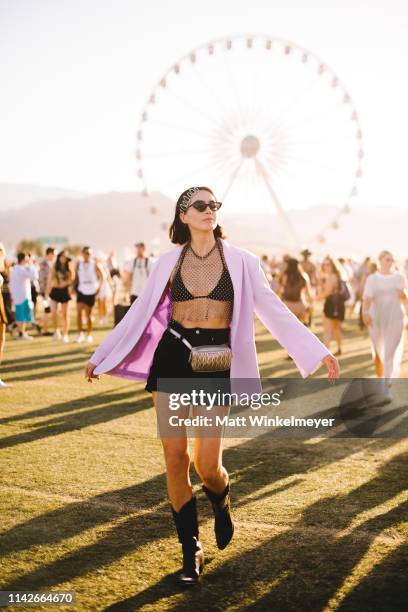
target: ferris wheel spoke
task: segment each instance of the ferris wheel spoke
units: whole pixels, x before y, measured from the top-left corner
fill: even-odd
[[[215,175],[214,180],[214,185],[218,185],[219,180],[220,182],[219,190],[222,192],[225,184],[224,178],[228,173],[225,168],[223,168]],[[225,202],[225,198],[224,195],[221,199],[221,201]]]
[[[235,94],[234,98],[240,108],[240,115],[242,119],[242,125],[248,126],[250,124],[259,116],[261,111],[259,101],[261,97],[257,94],[258,88],[255,81],[257,72],[254,70],[249,70],[248,79],[250,83],[246,83],[242,78],[242,71],[245,70],[245,66],[239,65],[240,71],[238,78],[238,86],[234,87]],[[235,74],[235,70],[231,69],[231,74]]]
[[[278,115],[274,117],[274,121],[278,126],[281,125],[288,113],[293,111],[300,103],[304,102],[306,96],[312,93],[316,87],[319,81],[317,79],[306,87],[300,93],[293,95],[291,99],[282,106],[280,111]]]
[[[182,98],[173,92],[170,91],[169,94],[177,100],[193,111],[198,115],[204,118],[219,129],[223,126],[211,115],[198,108],[190,102],[184,98]]]
[[[199,84],[204,90],[212,104],[216,100],[218,104],[223,111],[225,116],[228,116],[229,112],[227,108],[225,107],[223,102],[220,98],[217,92],[212,85],[207,82],[199,68],[199,63],[198,61],[196,65],[195,63],[195,68],[192,72],[195,78]]]
[[[232,98],[236,107],[238,111],[238,115],[242,123],[246,119],[242,108],[240,102],[240,98],[239,94],[233,74],[233,70],[231,68],[229,60],[227,59],[228,55],[224,53],[224,64],[226,67],[226,73],[229,84],[233,94]]]
[[[228,58],[227,62],[228,66],[226,73],[230,83],[233,93],[233,99],[238,109],[238,114],[240,118],[242,124],[246,124],[248,117],[248,110],[242,104],[242,84],[240,88],[238,79],[238,86],[235,77],[235,71]]]
[[[325,147],[328,145],[332,145],[333,141],[333,136],[327,132],[324,134],[324,138],[315,138],[311,137],[303,138],[295,137],[287,138],[286,142],[287,146],[292,147],[296,147],[299,145],[313,145],[321,147]],[[341,134],[337,133],[335,142],[337,147],[341,143],[347,143],[350,145],[351,140],[349,135],[344,133],[343,130]],[[356,140],[356,144],[353,143],[356,149],[358,148]]]
[[[298,244],[298,239],[296,233],[285,212],[282,205],[270,183],[268,173],[265,167],[255,158],[256,167],[260,175],[263,179],[265,183],[267,190],[269,193],[278,213],[295,245]]]
[[[181,180],[187,178],[188,181],[188,175],[195,176],[200,173],[202,173],[209,169],[213,169],[217,168],[219,169],[220,164],[214,163],[214,161],[210,161],[210,162],[198,168],[194,168],[194,170],[190,170],[192,171],[186,169],[182,174],[171,179],[171,182],[176,184]]]
[[[300,174],[292,169],[292,167],[288,165],[281,164],[279,167],[275,168],[274,177],[277,181],[282,178],[282,175],[284,175],[291,179],[295,183],[300,183],[304,185],[308,182],[313,183],[311,184],[316,184],[316,173],[312,177],[310,174],[304,175]]]
[[[284,157],[288,163],[301,164],[307,166],[324,168],[330,171],[355,173],[361,164],[357,157],[357,151],[350,156],[350,162],[348,166],[345,166],[344,163],[339,164],[336,160],[334,151],[330,151],[326,154],[326,158],[324,161],[317,157],[315,149],[311,150],[310,147],[306,150],[302,149],[298,152],[295,147],[286,149]],[[356,161],[351,161],[354,157]],[[329,165],[331,161],[333,165]]]
[[[259,102],[260,96],[256,96],[257,89],[255,79],[256,75],[256,71],[252,70],[250,73],[250,77],[251,83],[248,89],[249,95],[248,103],[249,113],[249,117],[257,117],[260,115],[261,111]]]
[[[183,125],[185,124],[178,124],[170,123],[155,119],[152,123],[152,127],[160,126],[163,127],[173,129],[176,131],[181,132],[179,131],[195,134],[201,137],[204,137],[211,140],[211,135],[207,132],[201,131],[194,127]]]
[[[296,163],[300,162],[303,167],[308,166],[315,168],[319,168],[329,172],[336,173],[343,172],[351,172],[352,170],[343,166],[338,165],[334,167],[330,166],[323,162],[308,159],[297,156],[288,155],[287,157],[288,163]]]
[[[172,157],[188,155],[188,156],[195,155],[208,155],[208,153],[211,153],[211,150],[199,150],[201,151],[193,150],[178,150],[180,151],[175,151],[159,153],[144,153],[143,156],[144,159],[148,158],[149,159],[159,158]]]
[[[327,113],[334,110],[333,105],[333,101],[330,101],[331,106],[317,108],[307,115],[301,115],[297,117],[295,121],[282,121],[279,127],[286,130],[290,132],[299,127],[299,125],[308,127],[306,128],[310,129],[317,120],[323,124],[327,119],[331,125],[331,118],[329,118]]]
[[[309,201],[310,199],[311,189],[306,187],[310,184],[313,189],[316,184],[315,176],[308,175],[300,176],[288,168],[281,167],[274,177],[274,182],[278,185],[283,181],[287,181],[288,178],[296,190],[296,185],[299,185],[299,197],[305,199],[304,193],[309,194]],[[320,189],[318,196],[314,195],[308,205],[316,205],[322,202],[329,202],[333,200],[332,190],[327,191],[327,187]],[[348,194],[342,194],[345,196]]]
[[[270,161],[267,157],[266,161],[265,166],[271,174],[275,176],[279,174],[280,170],[286,167],[287,167],[287,162],[284,160],[277,160],[279,161],[274,160]]]
[[[231,176],[230,180],[224,193],[222,197],[224,201],[225,200],[238,175],[241,168],[246,158],[242,158],[240,163],[237,167],[233,172]]]

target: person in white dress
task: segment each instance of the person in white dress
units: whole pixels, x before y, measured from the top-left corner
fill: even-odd
[[[108,302],[112,297],[112,281],[109,270],[106,263],[102,257],[95,259],[98,265],[102,274],[102,280],[99,291],[97,295],[97,300],[99,323],[101,325],[105,325],[107,320],[108,308]]]
[[[395,258],[389,251],[382,251],[379,256],[379,267],[377,271],[369,275],[364,286],[363,299],[363,320],[368,328],[372,345],[372,351],[377,377],[386,379],[388,386],[392,386],[390,379],[399,377],[404,341],[404,325],[405,313],[404,304],[408,298],[406,275],[394,269]]]

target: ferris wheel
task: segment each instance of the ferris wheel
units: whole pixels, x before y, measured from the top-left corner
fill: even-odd
[[[214,189],[218,199],[225,202],[224,209],[253,214],[277,213],[284,228],[289,247],[300,246],[300,231],[290,218],[289,211],[316,206],[336,206],[336,212],[325,225],[307,236],[302,235],[302,243],[325,242],[330,230],[338,229],[341,216],[348,213],[353,199],[357,196],[363,156],[362,135],[358,114],[350,94],[336,73],[314,53],[287,40],[260,35],[244,35],[215,40],[197,47],[175,62],[156,83],[142,111],[137,132],[137,175],[140,189],[146,197],[154,190],[174,198],[191,185],[207,185]],[[150,212],[154,216],[158,211],[152,206]]]

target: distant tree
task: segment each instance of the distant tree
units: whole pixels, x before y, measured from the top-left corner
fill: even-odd
[[[28,239],[22,239],[17,246],[17,252],[28,252],[34,254],[38,256],[42,256],[44,252],[44,248],[42,244],[36,240]]]
[[[80,255],[83,248],[83,245],[70,245],[68,244],[63,248],[68,251],[70,255],[75,256],[76,256]]]

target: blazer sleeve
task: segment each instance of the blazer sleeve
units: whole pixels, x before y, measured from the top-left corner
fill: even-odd
[[[148,306],[147,302],[157,277],[158,259],[152,265],[150,274],[147,279],[145,287],[138,298],[133,303],[126,314],[110,333],[104,339],[92,356],[89,361],[94,365],[98,366],[111,352],[115,347],[130,330],[130,326],[137,316],[138,310],[142,316]]]
[[[255,312],[263,324],[293,359],[303,378],[305,378],[316,371],[321,365],[322,359],[331,353],[315,335],[291,312],[270,287],[261,265],[260,258],[256,256],[251,258],[250,262]]]

